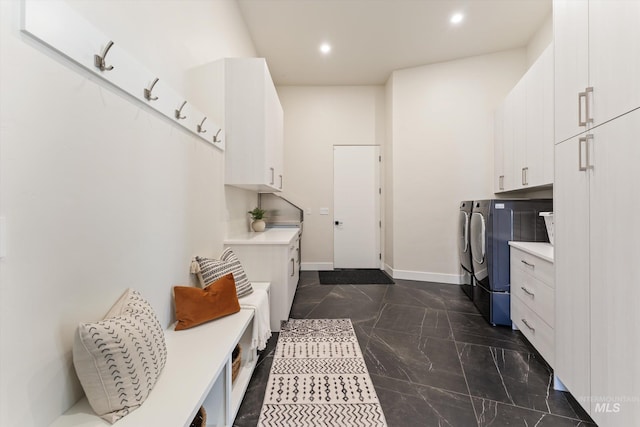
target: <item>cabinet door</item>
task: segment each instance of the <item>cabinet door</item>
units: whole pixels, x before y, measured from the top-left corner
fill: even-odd
[[[526,124],[526,133],[525,137],[526,145],[526,160],[522,163],[526,170],[522,174],[522,183],[523,187],[529,187],[543,184],[542,168],[543,164],[542,156],[543,152],[543,128],[544,106],[543,75],[544,58],[542,55],[531,67],[527,73],[525,102]]]
[[[504,106],[502,103],[496,110],[494,114],[494,193],[498,193],[504,190],[504,182],[503,184],[504,176]]]
[[[609,397],[614,399],[604,407],[601,402],[592,402],[592,418],[601,426],[635,426],[640,418],[640,322],[640,270],[637,266],[640,255],[640,201],[636,171],[640,160],[640,109],[593,130],[593,155],[590,182],[591,264],[591,396]]]
[[[541,180],[540,184],[550,184],[554,183],[554,118],[555,111],[554,104],[554,64],[553,59],[554,47],[552,43],[541,57],[541,67],[542,97],[541,106],[542,110],[540,128],[541,126],[540,157],[541,165],[539,165]]]
[[[593,86],[593,113],[594,125],[598,125],[636,108],[640,107],[640,0],[589,0],[589,86]]]
[[[578,169],[579,142],[578,137],[555,146],[554,220],[555,243],[555,299],[556,309],[555,328],[556,334],[555,373],[575,397],[590,396],[590,318],[589,309],[590,305],[589,244],[589,178],[587,173]],[[589,403],[582,401],[583,406],[588,407]]]
[[[588,31],[589,3],[585,0],[553,0],[554,41],[555,109],[555,143],[567,140],[587,129],[578,125],[578,93],[583,92],[588,85]]]
[[[544,52],[529,70],[528,75],[526,101],[526,114],[527,118],[526,123],[527,128],[526,141],[527,147],[526,152],[527,156],[525,164],[526,170],[523,174],[523,187],[530,187],[549,183],[544,181],[544,177],[543,170],[544,164],[542,156],[544,152],[546,142],[544,138],[545,133],[544,129],[545,107],[545,90],[544,92],[546,58]],[[550,145],[553,146],[553,140]]]
[[[512,139],[511,144],[513,159],[512,179],[510,189],[519,189],[524,187],[524,170],[527,166],[526,161],[527,154],[526,149],[526,87],[528,83],[529,74],[526,74],[514,88],[510,94],[510,115],[512,123]]]
[[[503,119],[503,174],[502,187],[504,191],[512,190],[515,188],[514,169],[514,157],[515,133],[515,115],[516,117],[515,107],[516,101],[511,92],[506,98],[504,104]]]
[[[265,138],[266,150],[266,168],[265,173],[267,174],[266,183],[276,191],[283,190],[284,176],[283,168],[284,164],[283,157],[283,111],[276,91],[267,68],[265,66],[265,118],[266,134]]]

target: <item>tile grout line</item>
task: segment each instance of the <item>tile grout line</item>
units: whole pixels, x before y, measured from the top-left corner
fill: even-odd
[[[460,352],[458,348],[458,342],[455,337],[454,331],[449,318],[449,311],[445,310],[451,331],[452,336],[455,348],[456,348],[456,352],[465,383],[467,387],[469,401],[471,405],[475,418],[477,426],[480,427],[480,420],[473,401],[470,389],[469,384],[463,364],[461,358]],[[465,345],[467,343],[462,343]]]

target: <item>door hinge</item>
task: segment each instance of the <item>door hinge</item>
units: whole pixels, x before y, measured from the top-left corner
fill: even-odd
[[[379,187],[379,194],[381,194],[381,187]]]
[[[381,229],[382,225],[381,221],[379,221],[379,222],[379,226]]]
[[[379,162],[381,162],[381,155],[379,155]]]
[[[381,253],[379,253],[379,258],[381,261]]]

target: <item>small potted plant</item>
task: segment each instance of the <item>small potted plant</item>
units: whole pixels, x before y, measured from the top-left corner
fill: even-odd
[[[266,225],[263,219],[266,212],[266,210],[261,209],[257,207],[252,210],[248,212],[251,216],[252,220],[251,226],[253,230],[257,232],[261,232],[265,230]]]

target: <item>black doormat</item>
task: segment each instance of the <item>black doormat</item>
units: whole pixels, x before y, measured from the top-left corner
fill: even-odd
[[[337,269],[339,270],[327,271],[319,271],[319,276],[320,284],[391,284],[395,283],[384,271],[377,269]]]

